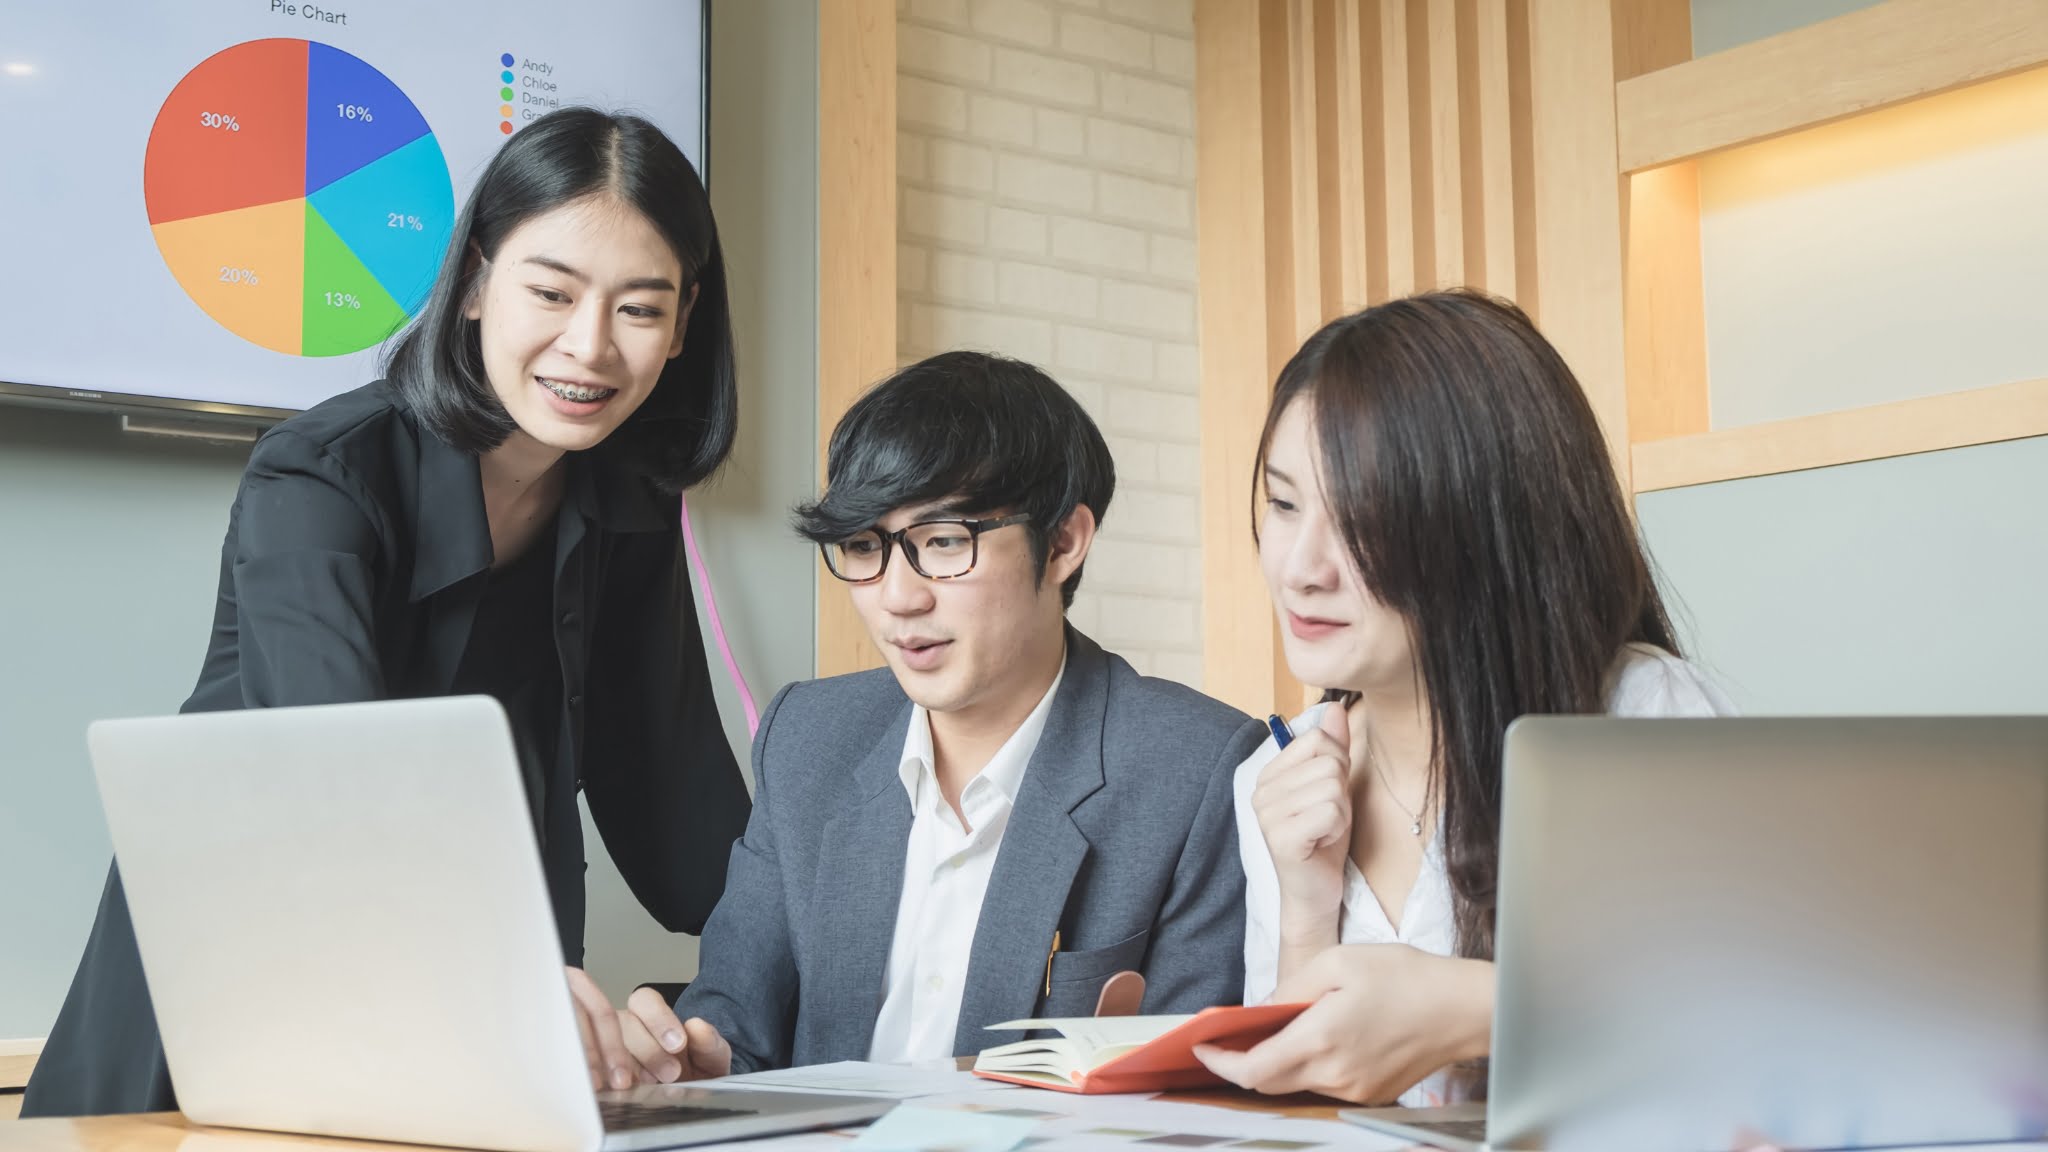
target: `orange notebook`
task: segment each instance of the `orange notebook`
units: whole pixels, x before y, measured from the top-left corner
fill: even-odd
[[[982,1051],[972,1069],[976,1076],[1022,1085],[1082,1094],[1153,1092],[1224,1084],[1195,1058],[1192,1049],[1200,1043],[1235,1049],[1247,1048],[1279,1031],[1307,1007],[1307,1003],[1243,1007],[1215,1007],[1190,1016],[1107,1016],[1013,1021],[990,1026],[991,1030],[1027,1030],[1057,1032],[1058,1036],[1016,1042]]]

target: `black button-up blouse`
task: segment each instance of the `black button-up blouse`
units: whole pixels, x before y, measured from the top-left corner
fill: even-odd
[[[584,855],[575,795],[582,790],[606,847],[636,898],[670,931],[699,932],[723,889],[727,858],[749,815],[750,799],[716,711],[682,550],[677,499],[596,461],[573,455],[554,537],[536,540],[532,562],[550,564],[552,597],[531,627],[548,630],[559,666],[535,671],[546,690],[464,675],[481,604],[492,589],[492,550],[476,457],[449,446],[420,424],[394,388],[380,381],[335,398],[272,428],[255,446],[230,515],[210,644],[186,712],[487,692],[524,703],[509,708],[566,959],[582,963]],[[176,1107],[117,870],[112,872],[81,965],[24,1100],[24,1116],[161,1110]]]

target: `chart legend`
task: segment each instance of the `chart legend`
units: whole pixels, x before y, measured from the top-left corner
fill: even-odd
[[[512,53],[504,53],[499,58],[499,63],[504,70],[498,74],[498,83],[502,85],[498,93],[500,99],[499,112],[500,117],[499,130],[501,134],[510,135],[515,130],[512,121],[515,110],[512,103],[515,74],[511,70],[516,60]]]

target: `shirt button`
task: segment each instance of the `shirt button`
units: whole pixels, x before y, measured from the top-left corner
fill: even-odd
[[[577,614],[572,611],[563,614],[560,620],[561,625],[566,626],[573,626],[577,621]]]
[[[944,980],[940,975],[934,974],[927,978],[925,985],[927,990],[934,993],[938,992],[943,986]]]
[[[580,710],[583,703],[583,696],[579,694],[569,696],[568,703],[572,710]]]

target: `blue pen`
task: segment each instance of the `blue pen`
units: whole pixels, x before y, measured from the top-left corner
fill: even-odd
[[[1271,714],[1267,719],[1267,724],[1276,744],[1276,749],[1284,749],[1294,740],[1294,735],[1286,721],[1279,714]]]

